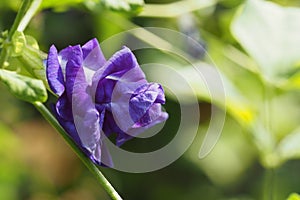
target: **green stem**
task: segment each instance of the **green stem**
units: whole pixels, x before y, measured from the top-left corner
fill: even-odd
[[[143,11],[138,16],[145,17],[170,18],[174,18],[182,15],[186,13],[190,13],[197,10],[203,9],[214,6],[217,2],[218,1],[212,0],[201,1],[195,0],[187,0],[183,1],[180,1],[172,3],[166,4],[145,4]]]
[[[275,169],[273,168],[269,168],[271,169],[267,169],[265,177],[264,186],[265,190],[264,191],[264,198],[262,199],[267,200],[272,200],[274,199],[275,183]]]
[[[17,31],[22,32],[24,31],[27,26],[34,15],[35,15],[39,8],[42,2],[42,0],[30,0],[32,1],[28,9],[25,14],[26,15],[23,15],[22,19],[18,22]]]
[[[272,118],[271,118],[273,114],[272,104],[272,100],[274,95],[274,89],[272,85],[268,82],[264,80],[264,96],[263,107],[264,105],[263,112],[263,118],[266,130],[273,140],[272,144],[268,147],[267,152],[266,152],[268,157],[269,157],[267,161],[268,168],[266,172],[265,187],[265,200],[274,200],[275,184],[275,172],[276,168],[279,164],[279,160],[276,154],[274,153],[276,149],[276,136],[274,132],[274,129],[272,125]]]
[[[11,28],[9,31],[7,40],[10,41],[13,35],[18,28],[19,25],[23,18],[30,6],[32,2],[32,0],[23,0],[23,1],[19,10],[18,11],[17,15]]]
[[[69,145],[77,155],[96,178],[99,183],[100,183],[110,196],[113,200],[123,200],[110,183],[104,176],[91,160],[80,150],[76,144],[68,135],[58,122],[45,106],[40,102],[36,102],[34,103],[33,103],[36,108],[51,125],[56,129]]]

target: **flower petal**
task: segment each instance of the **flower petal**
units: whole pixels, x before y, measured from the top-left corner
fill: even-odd
[[[155,83],[151,83],[149,84],[145,84],[135,90],[130,100],[129,105],[129,109],[130,115],[133,120],[135,123],[139,121],[146,113],[155,102],[158,97],[160,98],[159,101],[160,102],[162,97],[161,96],[161,90],[158,88],[161,88],[159,84]],[[148,123],[145,120],[144,123]]]
[[[93,154],[93,153],[96,149],[98,142],[99,144],[100,138],[99,115],[96,109],[91,108],[85,112],[83,116],[75,110],[74,113],[74,121],[79,137],[84,148],[86,148],[89,152]]]
[[[145,76],[143,72],[140,68],[135,56],[128,47],[123,47],[120,51],[116,52],[108,61],[106,65],[104,67],[105,70],[103,74],[106,78],[114,80],[119,80],[120,78],[124,79],[125,77],[122,77],[123,75],[134,68],[136,68],[136,70],[132,71],[130,76],[126,76],[126,81],[133,81],[131,82],[142,80],[140,79],[145,79]]]
[[[90,158],[93,162],[99,165],[100,165],[112,168],[114,166],[113,163],[112,159],[107,147],[106,146],[105,142],[102,142],[102,141],[98,143],[95,151],[94,154],[91,155]]]
[[[99,113],[95,107],[95,105],[92,99],[92,95],[89,92],[88,85],[85,81],[83,69],[82,67],[77,70],[77,77],[75,78],[72,93],[72,109],[74,121],[77,131],[83,146],[86,150],[87,149],[92,155],[96,149],[97,144],[100,140],[100,136],[101,132],[99,124],[100,124],[100,118]],[[68,63],[67,66],[68,68]]]
[[[126,92],[124,92],[124,88],[128,88],[128,82],[118,82],[114,89],[114,94],[112,98],[111,107],[115,123],[119,127],[120,131],[117,131],[118,137],[117,135],[116,144],[121,145],[126,141],[139,134],[143,132],[147,129],[155,125],[164,121],[168,118],[168,114],[161,111],[161,103],[165,102],[163,91],[160,85],[156,83],[135,83],[136,85]],[[131,85],[134,83],[130,83]]]
[[[96,147],[94,151],[92,152],[83,146],[82,141],[77,132],[77,127],[75,127],[75,125],[73,121],[71,121],[65,120],[58,115],[55,110],[54,105],[53,107],[54,113],[56,117],[61,125],[78,146],[87,154],[94,163],[100,165],[109,167],[113,167],[113,163],[110,155],[104,143],[100,141],[96,143]]]
[[[68,52],[70,56],[69,57],[66,64],[66,91],[70,102],[72,103],[72,95],[74,87],[75,82],[76,80],[77,84],[85,83],[86,84],[85,76],[82,65],[83,60],[81,47],[78,45],[73,47],[69,47]]]
[[[168,118],[168,113],[164,112],[161,112],[161,108],[160,104],[153,106],[154,109],[152,113],[153,114],[152,117],[155,116],[149,124],[145,126],[141,126],[137,123],[131,127],[126,131],[126,133],[124,132],[118,135],[116,139],[116,144],[117,146],[121,146],[123,144],[127,141],[136,136],[142,133],[148,129],[154,126],[167,120]]]
[[[152,105],[151,106],[144,115],[140,117],[132,127],[133,128],[137,128],[144,127],[150,124],[153,124],[153,122],[160,118],[161,114],[162,114],[161,109],[161,104],[156,103]]]
[[[69,121],[73,120],[72,107],[72,106],[67,97],[66,93],[63,93],[62,96],[59,97],[57,102],[56,105],[56,112],[59,117],[65,120],[69,120]]]
[[[93,90],[96,94],[95,98],[97,102],[109,102],[111,97],[112,91],[117,81],[136,82],[140,81],[145,79],[145,75],[140,68],[134,55],[127,47],[123,47],[123,49],[115,53],[106,63],[102,68],[98,69],[94,75],[93,80]],[[123,76],[129,72],[130,72],[130,75]]]
[[[73,115],[74,122],[76,127],[77,133],[79,137],[83,148],[87,149],[91,154],[96,150],[96,145],[100,139],[99,115],[91,98],[91,96],[88,92],[88,84],[87,84],[82,64],[83,60],[83,54],[80,46],[78,45],[73,47],[69,47],[65,49],[61,52],[62,60],[67,60],[66,67],[66,94],[68,98],[68,102],[71,106],[71,111]],[[67,108],[70,109],[70,107]]]
[[[53,44],[50,48],[48,55],[46,66],[46,74],[47,78],[50,88],[53,92],[59,96],[61,96],[65,89],[65,86],[64,79],[61,67],[59,63],[57,51],[56,47]]]
[[[166,101],[164,91],[161,85],[160,84],[156,84],[158,85],[157,91],[158,91],[157,99],[156,97],[155,103],[165,104]]]
[[[58,57],[60,65],[62,69],[63,74],[65,77],[66,73],[66,65],[68,61],[72,56],[73,48],[72,46],[69,46],[65,48],[58,53]]]
[[[84,45],[82,46],[83,58],[83,66],[95,71],[102,67],[105,64],[106,60],[101,50],[98,42],[96,38],[95,38],[91,40]]]
[[[82,146],[81,143],[80,139],[77,133],[77,131],[75,125],[73,121],[66,120],[60,117],[60,116],[57,112],[55,107],[53,106],[55,105],[52,105],[52,109],[54,112],[54,114],[56,118],[60,124],[65,130],[68,134],[74,141],[75,143],[81,147]]]

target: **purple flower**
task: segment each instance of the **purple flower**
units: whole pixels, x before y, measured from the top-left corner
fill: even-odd
[[[117,52],[107,61],[104,57],[97,40],[93,39],[82,46],[70,46],[62,50],[58,53],[54,45],[50,47],[49,53],[46,62],[46,74],[50,89],[58,96],[58,100],[53,109],[58,120],[70,136],[93,162],[100,165],[112,167],[113,165],[112,160],[104,141],[105,136],[116,134],[116,139],[115,143],[119,146],[128,140],[154,125],[164,121],[168,118],[168,113],[161,111],[161,104],[165,103],[164,91],[160,85],[156,83],[148,83],[143,72],[142,72],[133,53],[126,47]]]

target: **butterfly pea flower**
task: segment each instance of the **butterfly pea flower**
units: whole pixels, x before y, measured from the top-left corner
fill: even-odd
[[[99,165],[113,167],[113,161],[106,145],[105,138],[115,134],[115,144],[119,146],[151,127],[159,123],[163,122],[168,118],[168,114],[162,110],[161,105],[165,103],[165,98],[163,88],[157,83],[148,83],[134,55],[129,48],[124,47],[113,55],[109,60],[106,60],[96,39],[92,39],[84,45],[70,46],[58,52],[54,44],[50,47],[47,59],[45,60],[47,81],[51,91],[59,98],[53,108],[54,114],[61,125],[75,142],[93,162]]]

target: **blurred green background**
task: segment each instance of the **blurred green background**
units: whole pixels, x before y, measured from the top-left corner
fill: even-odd
[[[288,42],[299,44],[300,27],[293,28],[292,20],[298,23],[299,10],[286,10],[288,18],[280,18],[284,22],[276,20],[278,16],[277,10],[289,6],[300,7],[299,0],[273,0],[278,7],[274,8],[263,3],[261,7],[249,1],[246,11],[242,9],[245,2],[240,0],[199,1],[195,0],[176,1],[168,0],[147,0],[142,11],[138,14],[134,12],[118,11],[94,0],[62,1],[45,1],[41,11],[34,17],[25,33],[36,37],[42,51],[47,52],[50,45],[55,44],[59,50],[69,45],[83,44],[95,36],[101,42],[120,32],[140,27],[161,27],[179,31],[197,40],[208,51],[184,44],[174,44],[178,48],[187,52],[193,61],[216,65],[224,78],[227,97],[227,115],[222,134],[217,144],[211,153],[203,159],[198,159],[198,153],[210,119],[212,105],[223,111],[224,107],[218,103],[218,99],[209,99],[205,91],[192,84],[198,96],[201,115],[197,137],[186,153],[179,159],[167,167],[154,172],[138,174],[120,172],[113,169],[100,168],[124,199],[137,200],[161,200],[165,199],[180,200],[215,200],[286,199],[291,192],[300,192],[300,162],[296,159],[300,156],[299,114],[299,80],[300,52],[293,57],[293,67],[284,68],[284,62],[278,63],[279,67],[269,66],[273,58],[271,49],[279,49],[280,57],[277,53],[274,57],[289,60],[288,56],[281,58],[282,52],[294,56]],[[0,199],[19,199],[34,200],[45,199],[80,200],[109,199],[106,193],[63,140],[30,104],[21,102],[9,93],[4,85],[0,84],[0,101],[1,105],[0,124]],[[171,117],[161,133],[149,139],[135,139],[126,143],[123,148],[138,152],[154,150],[163,146],[175,136],[181,116],[178,101],[169,93],[165,107]],[[191,67],[181,60],[156,50],[134,51],[141,64],[150,62],[163,63],[176,67],[189,79]],[[20,1],[0,0],[0,32],[9,29],[16,15]],[[105,49],[104,53],[107,57],[129,41],[128,37],[111,44],[111,49]],[[145,71],[150,80],[171,79],[167,74],[158,74],[154,71]],[[250,26],[252,18],[255,23],[261,21],[257,16],[262,17],[267,24],[263,26],[258,23],[256,29]],[[272,46],[273,39],[283,41],[284,45]],[[139,35],[147,42],[153,42],[146,36],[147,30]],[[277,29],[282,31],[279,39],[274,36]],[[243,35],[247,28],[254,31]],[[256,14],[265,12],[266,16]],[[269,45],[267,49],[260,45]],[[49,103],[53,102],[53,98],[49,98]]]

